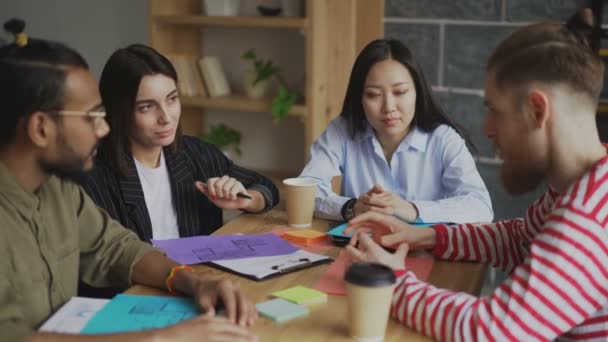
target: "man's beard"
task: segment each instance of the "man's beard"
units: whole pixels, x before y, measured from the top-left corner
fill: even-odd
[[[44,172],[54,175],[64,180],[75,182],[81,184],[86,180],[88,172],[84,168],[84,161],[80,160],[75,160],[68,162],[67,161],[61,162],[55,162],[40,160],[39,163]]]
[[[516,196],[531,192],[537,189],[540,184],[542,184],[545,179],[545,173],[541,168],[525,167],[519,167],[512,165],[511,166],[504,163],[503,164],[500,170],[500,179],[503,186],[507,193]]]
[[[86,169],[86,161],[93,153],[97,147],[97,144],[87,156],[79,156],[65,141],[64,135],[60,135],[57,140],[57,143],[59,147],[59,153],[60,157],[58,161],[39,160],[39,164],[42,170],[48,174],[56,175],[58,177],[62,179],[82,184],[86,181],[88,173],[91,171]]]

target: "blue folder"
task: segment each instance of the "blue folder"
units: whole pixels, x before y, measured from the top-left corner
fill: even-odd
[[[184,320],[198,316],[200,312],[197,306],[191,298],[129,295],[125,294],[120,294],[116,296],[98,312],[94,315],[81,332],[83,334],[102,334],[145,330],[149,329],[162,328],[178,323]]]

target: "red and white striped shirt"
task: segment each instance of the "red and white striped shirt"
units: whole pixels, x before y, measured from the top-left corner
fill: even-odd
[[[464,224],[449,228],[442,225],[435,226],[437,233],[437,244],[433,251],[434,255],[443,259],[476,261],[491,264],[509,273],[509,278],[497,288],[489,298],[480,298],[467,294],[440,289],[417,279],[412,272],[407,272],[400,279],[393,298],[392,315],[407,326],[441,341],[508,340],[516,341],[583,340],[607,341],[608,335],[608,156],[597,163],[562,195],[549,191],[542,195],[527,211],[525,217],[491,224],[478,225]]]

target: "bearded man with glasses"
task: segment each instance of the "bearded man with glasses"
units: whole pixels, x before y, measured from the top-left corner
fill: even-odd
[[[91,286],[126,287],[137,283],[193,297],[204,315],[166,328],[142,332],[118,334],[101,337],[115,341],[176,340],[194,340],[203,336],[209,340],[251,341],[256,339],[244,328],[257,318],[255,307],[236,285],[226,280],[204,278],[186,266],[177,264],[155,248],[139,240],[135,234],[122,226],[96,205],[77,184],[71,182],[93,168],[98,142],[109,133],[96,81],[90,72],[85,60],[75,51],[60,43],[31,39],[23,32],[24,22],[12,19],[4,27],[15,35],[15,42],[0,48],[0,97],[2,120],[0,127],[0,272],[0,329],[3,341],[39,340],[46,341],[78,341],[99,340],[100,336],[78,336],[49,333],[37,333],[36,329],[54,312],[76,294],[79,279]],[[227,318],[216,318],[214,308],[223,301]]]

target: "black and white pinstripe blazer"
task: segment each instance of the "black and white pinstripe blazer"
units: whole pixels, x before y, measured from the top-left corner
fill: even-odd
[[[210,234],[223,225],[222,211],[197,190],[194,184],[196,180],[205,181],[209,178],[227,175],[240,181],[247,189],[261,192],[265,199],[266,205],[263,211],[269,210],[279,202],[279,196],[277,188],[268,178],[236,165],[214,146],[192,137],[184,136],[179,150],[175,153],[171,153],[168,148],[164,150],[166,163],[170,179],[172,198],[176,211],[180,237],[185,237]],[[136,171],[125,177],[120,176],[118,172],[112,169],[107,161],[98,158],[94,169],[82,186],[98,206],[106,210],[111,216],[136,233],[141,240],[149,242],[152,238],[151,223],[139,177]],[[136,170],[133,159],[129,156],[129,162],[133,170]]]

